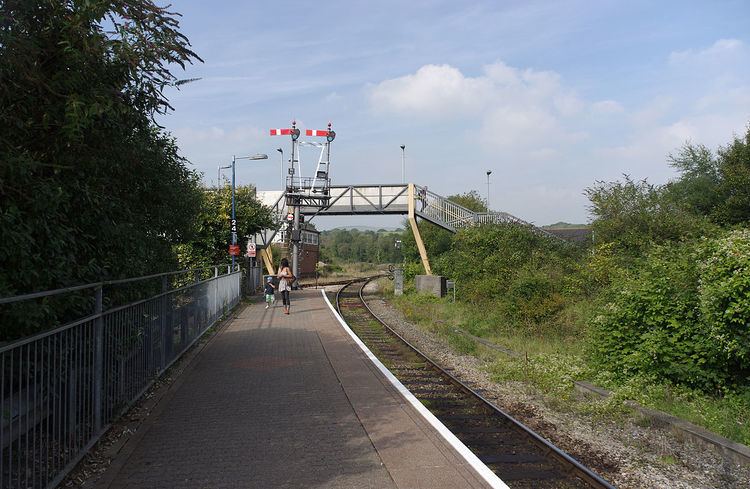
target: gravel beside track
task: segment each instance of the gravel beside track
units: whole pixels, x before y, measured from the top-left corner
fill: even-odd
[[[750,487],[750,467],[727,463],[718,455],[701,447],[679,441],[668,432],[642,427],[629,420],[622,422],[611,422],[583,414],[553,409],[540,394],[527,385],[517,382],[497,383],[491,380],[486,368],[486,362],[477,357],[457,354],[438,337],[415,326],[378,294],[377,283],[373,281],[365,290],[368,304],[376,314],[407,340],[419,348],[469,386],[482,392],[485,397],[526,425],[606,478],[619,488],[628,489],[658,488],[671,489],[697,488],[746,489]]]

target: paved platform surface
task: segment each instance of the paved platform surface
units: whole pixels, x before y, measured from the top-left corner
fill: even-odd
[[[281,306],[265,310],[261,303],[247,307],[206,346],[168,393],[163,405],[143,427],[95,486],[103,488],[476,488],[489,487],[410,405],[398,394],[335,320],[317,289],[293,292],[292,314],[284,315]]]

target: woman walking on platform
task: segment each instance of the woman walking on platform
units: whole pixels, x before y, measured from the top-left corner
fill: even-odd
[[[278,289],[281,293],[284,307],[284,313],[289,315],[290,303],[290,297],[289,295],[294,278],[294,276],[289,266],[288,260],[285,257],[281,262],[278,274],[279,281],[279,285]]]

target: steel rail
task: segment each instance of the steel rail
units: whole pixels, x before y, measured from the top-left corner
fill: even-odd
[[[610,483],[559,448],[501,409],[483,396],[472,389],[460,380],[437,364],[426,354],[403,337],[375,314],[364,299],[363,292],[366,285],[376,277],[370,277],[365,280],[358,292],[359,300],[371,316],[386,329],[386,331],[399,339],[412,350],[427,361],[431,366],[447,377],[450,381],[468,394],[478,399],[493,412],[506,419],[523,432],[528,435],[535,444],[544,450],[549,450],[550,454],[593,487],[607,489],[616,489]],[[336,306],[339,314],[343,317],[340,305],[340,294],[346,288],[362,280],[351,281],[336,293]]]

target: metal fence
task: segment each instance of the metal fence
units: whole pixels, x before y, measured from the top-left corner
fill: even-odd
[[[165,274],[72,288],[76,290],[91,289],[95,295],[95,314],[47,331],[0,347],[0,488],[40,488],[56,486],[92,446],[112,422],[141,396],[161,374],[211,326],[240,300],[241,273],[224,268],[221,276],[217,268],[212,270],[214,276],[201,281],[200,276],[186,280],[178,274]],[[162,292],[143,300],[104,310],[104,286],[154,278],[162,280]],[[72,289],[59,290],[0,300],[4,304],[59,294]]]

